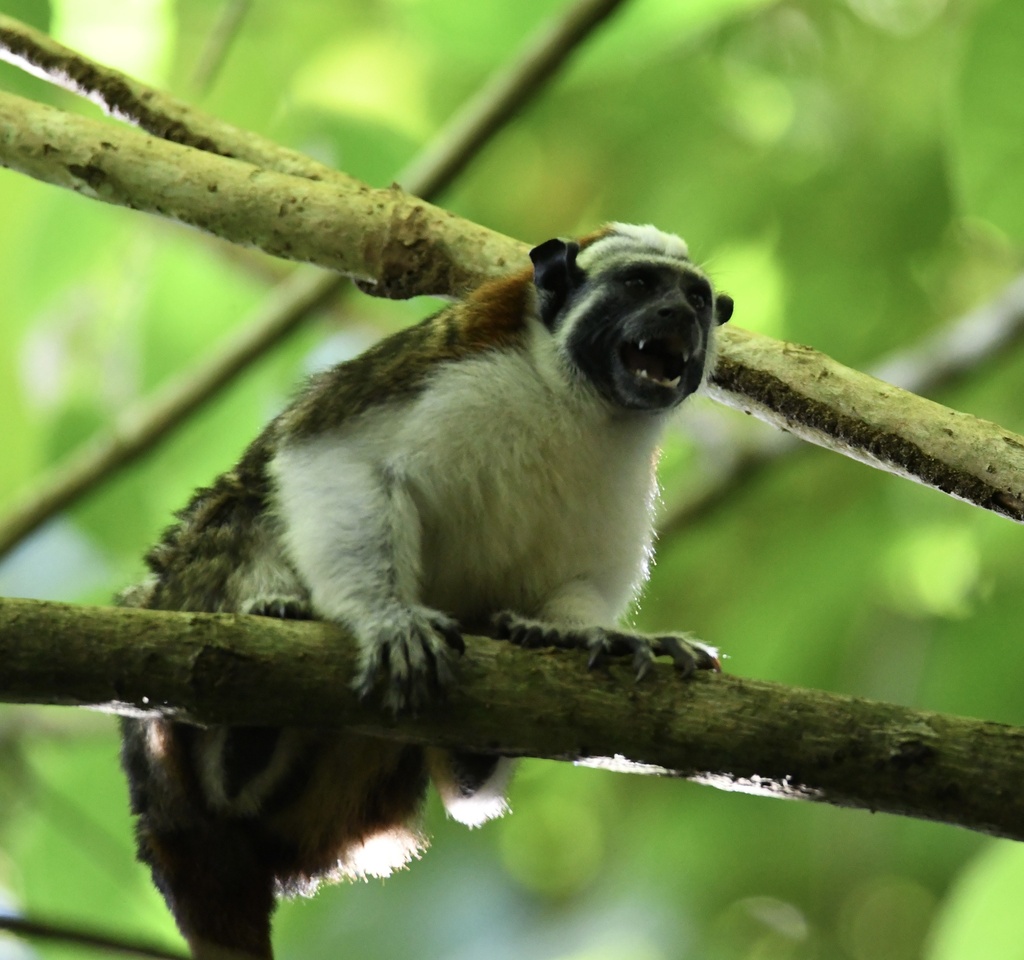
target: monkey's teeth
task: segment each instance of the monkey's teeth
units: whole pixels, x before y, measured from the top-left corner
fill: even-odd
[[[651,376],[647,370],[643,368],[639,368],[635,374],[638,378],[667,388],[674,389],[679,386],[681,380],[681,376],[677,376],[670,379],[667,379]]]
[[[688,351],[681,337],[667,336],[662,338],[645,338],[623,343],[620,349],[620,360],[625,367],[638,381],[650,383],[667,390],[676,390],[681,384],[683,370],[689,359]]]

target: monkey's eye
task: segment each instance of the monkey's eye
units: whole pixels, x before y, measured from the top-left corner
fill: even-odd
[[[711,303],[711,295],[710,290],[703,285],[699,285],[687,290],[686,295],[691,307],[696,311],[701,311],[709,307]]]
[[[633,270],[624,275],[621,282],[624,287],[633,294],[642,294],[650,292],[654,289],[656,282],[656,278],[650,271],[642,270]]]

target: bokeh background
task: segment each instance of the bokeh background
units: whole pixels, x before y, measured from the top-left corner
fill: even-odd
[[[864,369],[996,296],[1021,268],[1024,233],[1024,3],[1009,0],[631,0],[439,201],[465,217],[530,242],[589,230],[606,219],[650,222],[687,236],[694,254],[736,299],[735,324],[817,347],[848,365]],[[473,833],[447,822],[432,800],[425,823],[435,842],[423,861],[384,882],[334,887],[278,911],[279,956],[406,960],[669,960],[982,960],[1024,957],[1024,848],[942,825],[719,792],[704,786],[526,761],[512,789],[513,815]],[[1024,723],[1023,534],[1011,523],[830,453],[808,448],[759,473],[664,539],[638,622],[649,628],[688,628],[725,650],[729,672],[1016,724]],[[213,78],[196,77],[225,3],[193,0],[0,0],[0,9],[51,32],[64,43],[380,186],[388,184],[435,130],[564,0],[469,4],[460,0],[253,0]],[[0,511],[126,407],[204,357],[259,304],[287,267],[178,226],[0,172]],[[179,944],[167,912],[134,858],[112,719],[75,710],[0,708],[0,909]],[[141,574],[141,555],[193,489],[227,467],[305,374],[436,308],[432,302],[386,303],[359,296],[322,312],[152,453],[47,525],[0,565],[0,594],[101,603]],[[675,509],[707,480],[726,485],[733,456],[769,429],[703,399],[672,429],[662,470],[666,511]],[[933,395],[944,403],[1024,432],[1024,348],[1010,346]],[[94,115],[92,106],[0,64],[0,88]],[[75,949],[0,941],[0,958],[85,956]]]

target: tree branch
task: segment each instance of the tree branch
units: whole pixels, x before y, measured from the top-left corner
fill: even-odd
[[[1024,775],[1024,729],[931,713],[857,698],[704,673],[685,681],[663,664],[637,685],[627,664],[586,673],[581,657],[562,651],[523,650],[508,644],[469,637],[457,684],[447,702],[417,718],[391,718],[358,701],[348,687],[357,662],[354,645],[332,624],[253,617],[74,606],[23,600],[0,600],[0,699],[11,702],[90,705],[121,712],[149,712],[205,723],[344,726],[382,737],[482,751],[568,760],[608,757],[617,768],[631,762],[729,789],[817,801],[946,822],[1001,836],[1024,839],[1024,794],[1017,787]]]
[[[49,941],[68,944],[89,949],[102,950],[109,954],[124,955],[153,958],[153,960],[187,960],[182,954],[166,950],[155,945],[132,942],[108,935],[89,932],[62,925],[41,922],[18,917],[0,916],[0,930],[5,930],[25,939]]]
[[[566,62],[587,37],[622,4],[623,0],[577,0],[550,24],[545,24],[534,34],[506,67],[496,72],[480,90],[449,120],[432,141],[399,175],[398,182],[411,193],[426,198],[435,196],[449,185],[479,151]]]
[[[11,17],[0,14],[0,58],[32,74],[94,101],[108,113],[137,126],[156,137],[227,157],[234,157],[264,168],[303,177],[351,186],[357,182],[347,175],[255,133],[241,129],[110,67],[96,62],[60,44],[45,34]]]
[[[995,297],[963,315],[938,327],[911,346],[894,352],[872,366],[869,372],[875,377],[915,393],[926,394],[956,383],[976,371],[981,364],[997,356],[1007,356],[1024,338],[1024,274],[1009,282]]]
[[[299,269],[279,284],[246,322],[239,324],[214,352],[185,373],[162,386],[143,402],[123,411],[109,428],[87,441],[51,471],[38,478],[29,493],[0,520],[0,559],[42,524],[118,470],[144,455],[235,377],[294,330],[299,321],[328,302],[345,279],[333,275]]]
[[[0,91],[0,165],[102,201],[168,217],[244,246],[255,246],[284,259],[311,263],[375,284],[374,293],[397,298],[425,295],[458,296],[485,280],[525,263],[525,246],[405,194],[397,188],[375,189],[354,181],[352,186],[297,177],[69,113]]]
[[[197,96],[201,96],[209,90],[225,60],[232,44],[238,34],[251,6],[251,0],[226,0],[220,11],[201,52],[193,72],[190,85]]]
[[[914,481],[1019,522],[1024,522],[1024,438],[992,423],[946,407],[845,367],[810,347],[783,342],[737,328],[725,329],[720,359],[710,382],[711,396],[788,431],[805,440]]]

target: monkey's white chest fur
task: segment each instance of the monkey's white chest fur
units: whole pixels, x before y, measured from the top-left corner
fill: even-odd
[[[477,623],[499,610],[611,625],[621,614],[645,576],[651,536],[650,510],[654,492],[653,463],[662,417],[614,412],[588,390],[570,383],[553,356],[502,351],[441,367],[426,389],[412,400],[372,410],[331,433],[282,448],[272,464],[287,555],[299,572],[319,616],[349,620],[389,602],[381,593],[382,582],[404,604],[421,604],[449,613],[465,624]]]

